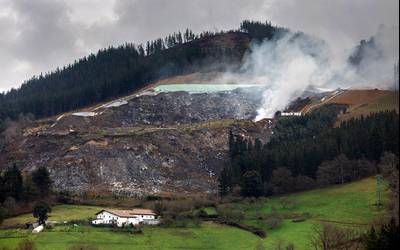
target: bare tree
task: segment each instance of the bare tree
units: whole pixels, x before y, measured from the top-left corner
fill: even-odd
[[[383,177],[388,181],[391,189],[391,202],[390,207],[392,211],[392,215],[396,220],[398,224],[399,220],[399,157],[391,153],[385,152],[381,158],[379,163],[378,168]]]
[[[364,249],[360,236],[359,232],[355,230],[336,227],[330,224],[324,223],[320,225],[316,225],[313,229],[313,233],[310,244],[310,247],[316,250],[359,250]]]
[[[340,183],[344,183],[347,181],[351,180],[351,175],[352,163],[343,153],[331,161],[326,161],[321,164],[318,169],[317,174],[317,179],[319,184],[323,185],[327,185]]]

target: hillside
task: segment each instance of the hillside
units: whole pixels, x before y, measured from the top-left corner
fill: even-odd
[[[17,161],[22,171],[31,171],[43,165],[49,169],[56,189],[77,193],[86,192],[96,194],[118,193],[128,195],[167,192],[215,192],[217,188],[217,178],[222,167],[226,164],[228,148],[228,131],[252,138],[259,138],[263,141],[268,140],[271,130],[271,124],[264,121],[256,123],[251,121],[255,116],[255,111],[261,99],[254,97],[253,90],[238,89],[233,91],[223,92],[190,94],[186,92],[152,93],[148,90],[108,103],[38,121],[28,127],[5,148],[0,156],[0,165],[8,166]]]
[[[31,113],[38,117],[49,116],[99,102],[134,91],[153,81],[176,75],[195,72],[200,68],[204,70],[223,70],[227,67],[232,67],[239,63],[250,41],[250,37],[244,33],[236,32],[211,35],[167,48],[158,50],[151,54],[141,55],[135,45],[129,44],[115,48],[111,48],[99,51],[97,55],[91,55],[80,60],[73,64],[46,75],[33,78],[22,85],[20,89],[11,91],[0,95],[0,119],[7,117],[15,118],[20,113]]]
[[[282,241],[286,244],[293,243],[296,249],[303,250],[309,249],[310,239],[314,227],[322,221],[347,228],[353,228],[364,229],[366,224],[373,222],[385,214],[385,207],[388,203],[388,192],[384,193],[383,206],[379,208],[374,206],[375,198],[375,181],[372,177],[354,183],[277,197],[261,199],[256,202],[237,202],[230,205],[245,211],[244,223],[257,226],[267,230],[267,239],[262,239],[248,232],[232,227],[219,225],[209,222],[203,223],[197,227],[178,228],[150,227],[145,227],[142,234],[133,235],[127,232],[110,228],[98,228],[80,224],[75,227],[71,224],[65,225],[58,225],[53,229],[49,229],[38,235],[33,235],[23,229],[10,229],[0,231],[0,246],[15,247],[22,239],[31,238],[40,249],[63,249],[74,244],[89,244],[104,249],[139,249],[178,248],[217,249],[221,250],[228,249],[254,249],[257,242],[261,242],[268,250]],[[54,207],[53,211],[50,215],[50,220],[55,221],[87,220],[87,218],[93,218],[95,213],[103,207],[68,205],[59,205]],[[268,214],[274,209],[285,218],[283,223],[274,229],[270,230],[263,221],[257,218],[262,214]],[[7,219],[2,226],[8,227],[35,219],[30,215],[22,215],[18,217]],[[302,222],[292,222],[293,218],[300,214],[308,214],[310,218]],[[287,200],[293,201],[294,206],[290,208],[284,208]]]
[[[349,90],[340,90],[328,93],[321,98],[316,98],[310,103],[306,105],[302,108],[301,112],[306,113],[324,105],[331,104],[342,104],[348,106],[345,113],[340,114],[337,125],[342,121],[348,120],[352,118],[358,118],[373,113],[390,110],[395,110],[399,113],[399,91],[394,91],[373,89],[357,90],[351,89]]]
[[[262,100],[258,87],[242,88],[226,91],[191,93],[179,91],[167,91],[165,83],[179,83],[174,87],[183,86],[187,91],[191,84],[183,85],[183,79],[198,82],[206,77],[202,74],[191,74],[172,78],[167,81],[155,83],[128,96],[105,103],[37,121],[27,127],[6,146],[0,156],[0,165],[4,167],[17,163],[21,170],[29,172],[44,165],[48,168],[57,190],[65,190],[75,193],[86,192],[96,194],[105,194],[114,193],[126,195],[142,195],[150,193],[209,192],[217,192],[217,178],[229,159],[228,135],[230,131],[246,139],[257,139],[266,144],[272,135],[275,122],[263,120],[256,123],[252,121]],[[340,115],[337,124],[343,120],[378,111],[397,109],[394,100],[398,92],[374,90],[346,90],[311,96],[312,102],[302,109],[311,112],[327,104],[343,104],[348,106],[345,112]],[[279,132],[285,137],[287,130]],[[203,88],[207,89],[208,83]]]
[[[243,21],[239,29],[230,31],[212,32],[207,31],[197,35],[188,29],[184,34],[180,32],[171,34],[164,38],[159,38],[140,45],[131,43],[99,50],[97,54],[92,54],[76,61],[72,64],[57,69],[49,73],[33,77],[24,83],[17,89],[13,89],[6,93],[0,93],[0,121],[8,117],[15,119],[18,115],[30,113],[39,118],[54,115],[108,100],[120,96],[128,94],[143,87],[152,82],[179,75],[198,72],[221,71],[237,68],[241,63],[243,56],[248,49],[251,40],[271,39],[276,34],[280,34],[289,30],[266,23],[248,21]]]

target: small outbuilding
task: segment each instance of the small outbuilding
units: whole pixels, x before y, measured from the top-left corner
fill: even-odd
[[[32,230],[32,233],[40,233],[42,230],[43,232],[44,226],[42,225],[40,225],[36,227]]]

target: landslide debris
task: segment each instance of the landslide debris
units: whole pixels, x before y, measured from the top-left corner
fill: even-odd
[[[120,105],[106,105],[95,110],[96,116],[80,116],[68,114],[37,122],[35,126],[26,128],[20,138],[7,146],[0,156],[0,162],[4,166],[8,166],[16,162],[23,171],[31,171],[41,166],[46,166],[49,170],[56,189],[80,194],[85,193],[101,194],[110,192],[123,195],[142,195],[150,193],[215,192],[217,188],[217,176],[228,160],[228,137],[229,131],[249,139],[259,138],[265,141],[271,132],[273,121],[265,120],[256,123],[252,121],[261,98],[254,89],[239,89],[232,91],[212,93],[192,94],[184,92],[161,93],[156,95],[142,95],[125,101]]]

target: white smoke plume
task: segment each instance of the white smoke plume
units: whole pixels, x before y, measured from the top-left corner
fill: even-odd
[[[221,82],[261,84],[264,88],[262,105],[258,110],[256,120],[273,117],[276,111],[285,109],[290,102],[303,94],[306,89],[321,90],[343,88],[377,88],[386,89],[393,88],[394,65],[398,60],[398,28],[389,28],[381,27],[371,42],[366,43],[374,46],[363,46],[363,49],[358,48],[358,59],[357,64],[349,62],[349,57],[355,54],[354,50],[343,48],[341,52],[336,48],[332,49],[328,43],[304,34],[288,33],[278,39],[265,41],[260,44],[255,43],[251,45],[250,51],[245,57],[243,66],[239,72],[225,74]]]

